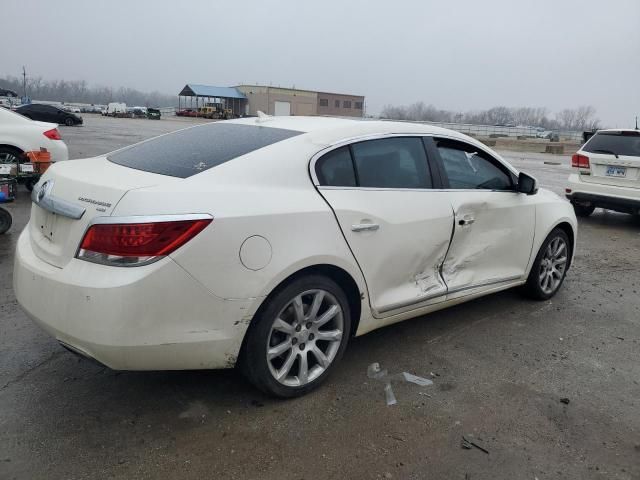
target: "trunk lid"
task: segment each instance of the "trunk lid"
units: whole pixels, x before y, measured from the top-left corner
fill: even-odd
[[[93,218],[100,216],[110,216],[117,204],[128,191],[175,181],[173,178],[132,169],[115,164],[103,157],[96,157],[91,159],[60,162],[49,168],[34,190],[31,217],[29,225],[32,248],[38,257],[51,265],[62,268],[74,257],[85,232]],[[81,213],[80,218],[73,218],[74,212]],[[57,212],[52,212],[51,204]]]

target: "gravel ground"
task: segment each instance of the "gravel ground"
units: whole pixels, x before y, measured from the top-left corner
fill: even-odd
[[[275,401],[254,390],[234,371],[132,373],[111,371],[71,355],[29,321],[16,304],[11,285],[13,249],[28,216],[29,196],[24,190],[10,207],[16,224],[0,242],[0,479],[189,478],[313,479],[374,478],[421,479],[640,479],[640,300],[640,250],[640,221],[629,216],[597,210],[589,219],[581,219],[576,260],[560,293],[549,302],[534,302],[522,298],[517,291],[508,291],[378,330],[352,341],[339,368],[324,386],[302,399]],[[151,136],[193,124],[191,120],[154,121],[104,118],[86,115],[84,127],[60,128],[74,158],[102,153]],[[569,169],[569,156],[501,152],[510,162],[539,178],[541,184],[561,194]],[[424,387],[406,383],[393,384],[398,405],[386,407],[382,384],[366,378],[367,365],[376,361],[392,373],[405,371],[434,379],[434,386]],[[487,451],[460,448],[463,435]]]

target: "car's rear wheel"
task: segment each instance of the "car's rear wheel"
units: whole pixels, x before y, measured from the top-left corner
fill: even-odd
[[[281,397],[293,397],[305,394],[322,383],[339,361],[347,345],[351,324],[348,300],[342,289],[331,279],[316,274],[295,279],[271,297],[257,315],[247,334],[240,361],[240,365],[244,374],[256,387],[269,394]]]
[[[536,299],[543,300],[549,299],[556,294],[563,282],[567,272],[571,255],[571,247],[569,239],[564,230],[556,227],[548,236],[543,243],[537,255],[524,288],[525,293],[529,296]]]
[[[18,158],[22,155],[22,152],[18,149],[10,147],[0,147],[0,164],[12,163],[16,163]]]
[[[587,206],[575,204],[573,204],[573,207],[576,215],[580,217],[587,217],[591,215],[594,211],[595,210],[595,206]]]
[[[0,234],[3,234],[7,232],[10,228],[12,224],[12,217],[10,213],[6,210],[0,207]]]

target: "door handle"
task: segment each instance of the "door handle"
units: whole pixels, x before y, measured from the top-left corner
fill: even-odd
[[[367,231],[375,231],[379,229],[380,228],[379,224],[355,224],[351,226],[351,230],[354,232]]]
[[[460,219],[457,223],[461,226],[470,225],[474,223],[475,221],[475,219],[471,217],[467,216],[464,216],[466,217]]]

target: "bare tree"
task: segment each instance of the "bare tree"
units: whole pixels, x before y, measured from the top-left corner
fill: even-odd
[[[98,86],[90,87],[85,80],[51,80],[47,81],[40,77],[27,78],[27,90],[31,98],[35,100],[104,104],[114,101],[122,101],[130,105],[151,106],[175,106],[177,102],[177,96],[164,94],[157,92],[144,93],[134,89],[122,87],[115,90],[110,87]],[[18,91],[22,91],[21,80],[16,77],[8,76],[0,79],[0,87]]]
[[[595,108],[592,106],[581,106],[576,109],[564,109],[555,116],[561,128],[572,130],[594,130],[599,128],[600,122],[595,116],[596,112]]]
[[[511,108],[503,106],[494,107],[488,110],[472,111],[461,113],[438,109],[432,105],[427,105],[423,102],[417,102],[407,106],[386,105],[383,109],[380,116],[384,118],[399,120],[426,121],[494,125],[513,125],[535,127],[541,127],[547,129],[555,129],[582,130],[599,128],[600,123],[596,116],[596,109],[591,106],[582,106],[576,109],[566,109],[559,112],[555,115],[555,119],[549,118],[549,110],[545,107],[523,107]]]

